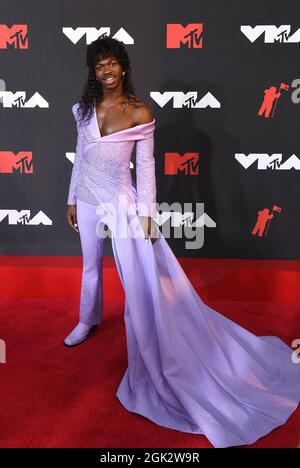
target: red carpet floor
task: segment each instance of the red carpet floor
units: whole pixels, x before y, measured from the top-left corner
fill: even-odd
[[[93,337],[77,348],[70,349],[63,346],[63,340],[77,322],[80,269],[74,266],[75,284],[72,290],[66,289],[74,298],[40,298],[37,284],[41,276],[33,283],[31,268],[23,269],[32,290],[36,290],[36,298],[27,298],[25,293],[20,292],[17,300],[13,297],[13,289],[10,282],[12,273],[6,262],[0,272],[1,286],[0,314],[1,318],[0,339],[5,340],[7,348],[6,363],[0,365],[0,418],[1,422],[0,447],[171,447],[208,448],[212,446],[205,437],[188,434],[160,427],[143,417],[126,411],[116,398],[115,393],[127,366],[125,327],[123,317],[123,293],[114,267],[109,258],[104,278],[105,292],[104,322]],[[299,292],[294,290],[296,277],[290,278],[287,285],[285,301],[273,301],[260,291],[262,277],[269,281],[270,271],[254,270],[251,284],[245,290],[246,300],[229,300],[227,284],[231,284],[233,272],[229,273],[230,282],[226,282],[220,269],[206,267],[205,287],[199,283],[201,266],[200,270],[189,267],[186,270],[197,290],[209,305],[258,335],[276,334],[290,345],[293,339],[300,338],[300,301],[294,300]],[[300,407],[284,425],[277,429],[250,447],[300,447]],[[235,274],[240,278],[246,273],[240,269]],[[240,287],[235,284],[237,297],[241,294]],[[23,275],[18,271],[16,285]],[[9,288],[5,289],[4,279],[8,280]],[[284,271],[282,276],[287,280],[288,271]],[[209,298],[212,291],[218,300]],[[265,300],[256,300],[260,293]],[[251,295],[255,296],[255,300],[248,300]],[[52,271],[51,281],[56,281]],[[299,274],[297,268],[292,275]]]

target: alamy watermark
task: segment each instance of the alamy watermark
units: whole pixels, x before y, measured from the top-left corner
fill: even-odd
[[[0,339],[0,364],[6,363],[6,344],[4,340]]]
[[[300,362],[300,339],[294,339],[292,343],[292,348],[296,348],[295,351],[292,352],[292,356],[291,358],[293,363],[295,364],[299,364]]]
[[[215,227],[215,223],[204,211],[204,203],[195,203],[195,211],[193,211],[193,204],[176,202],[169,204],[165,202],[160,204],[154,203],[146,205],[140,202],[129,202],[126,196],[118,195],[118,202],[103,202],[97,205],[96,212],[100,217],[96,226],[97,237],[104,238],[113,236],[119,238],[144,238],[144,233],[141,227],[140,216],[151,217],[156,225],[156,229],[161,231],[162,235],[167,239],[171,237],[178,239],[183,238],[187,239],[186,243],[186,249],[200,249],[204,244],[204,231],[205,227]]]

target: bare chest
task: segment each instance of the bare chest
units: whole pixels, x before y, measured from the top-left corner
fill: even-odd
[[[96,117],[101,137],[108,135],[133,127],[137,124],[134,119],[134,113],[133,109],[126,108],[123,112],[120,107],[114,107],[106,108],[100,105],[96,105]]]

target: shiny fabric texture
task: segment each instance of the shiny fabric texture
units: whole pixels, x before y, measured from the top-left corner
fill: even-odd
[[[116,392],[116,397],[128,411],[142,415],[157,424],[178,431],[205,435],[215,448],[250,444],[284,423],[297,407],[300,400],[300,365],[292,361],[292,349],[276,336],[256,336],[205,304],[196,292],[161,232],[157,227],[158,238],[154,244],[144,238],[139,219],[140,213],[155,216],[156,187],[155,180],[154,137],[155,121],[101,137],[94,108],[92,119],[86,126],[79,125],[76,103],[72,110],[77,123],[78,135],[75,160],[71,178],[68,201],[77,204],[77,218],[83,254],[83,267],[80,310],[81,322],[91,325],[102,321],[102,264],[104,239],[99,238],[105,226],[109,226],[113,251],[118,271],[125,293],[125,314],[128,366]],[[137,145],[137,187],[132,186],[129,163],[135,141]],[[131,235],[121,236],[122,228],[126,227]],[[140,212],[137,208],[137,201],[144,202]]]

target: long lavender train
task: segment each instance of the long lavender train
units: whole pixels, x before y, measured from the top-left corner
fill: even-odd
[[[124,225],[140,227],[139,215],[155,216],[156,187],[154,149],[155,120],[101,137],[95,106],[90,120],[80,125],[77,102],[72,109],[77,125],[77,145],[67,204],[77,204],[78,223],[83,251],[84,266],[82,276],[80,308],[80,321],[89,326],[101,323],[103,302],[101,261],[103,256],[103,242],[96,232],[100,225],[108,224],[112,234],[112,247],[121,281],[125,291],[125,320],[128,356],[128,367],[116,392],[117,398],[127,410],[137,413],[162,426],[187,433],[204,434],[215,447],[223,447],[250,444],[284,423],[295,410],[300,400],[300,366],[291,361],[292,349],[276,336],[256,336],[211,308],[201,300],[160,231],[156,243],[146,242],[143,237],[118,237],[116,212]],[[137,188],[132,185],[130,166],[131,153],[136,142]],[[138,208],[131,213],[120,201],[120,196]],[[107,202],[116,209],[106,208]]]

